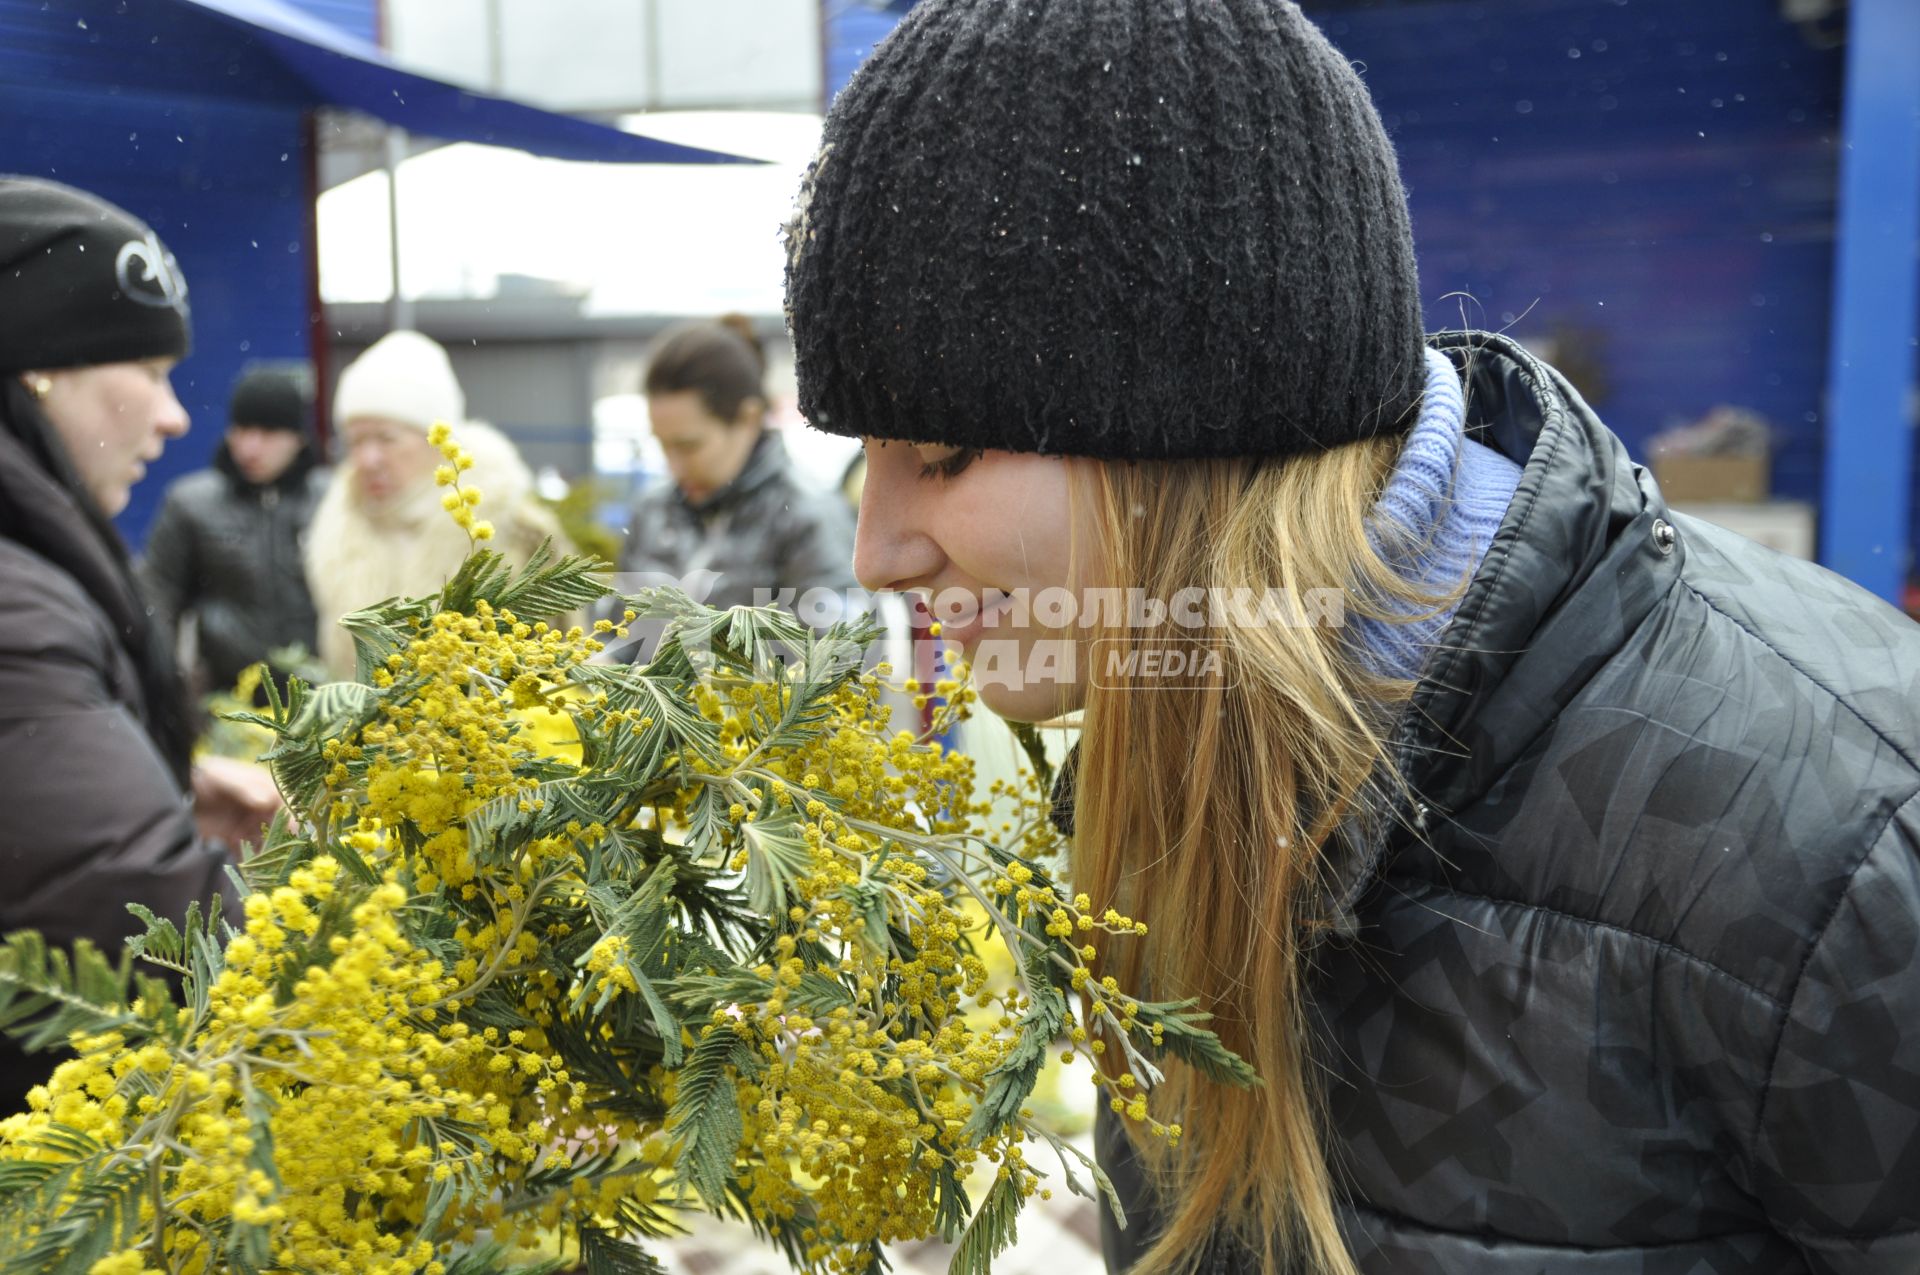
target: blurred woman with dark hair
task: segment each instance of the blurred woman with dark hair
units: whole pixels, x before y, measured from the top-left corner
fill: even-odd
[[[798,481],[781,438],[766,427],[765,355],[747,318],[730,316],[683,325],[668,333],[654,350],[643,381],[653,431],[665,455],[671,479],[642,494],[635,505],[620,569],[686,584],[690,593],[712,606],[742,605],[816,588],[852,590],[853,517],[836,493],[810,491]]]

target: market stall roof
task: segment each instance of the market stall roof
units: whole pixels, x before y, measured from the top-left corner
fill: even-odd
[[[280,0],[169,0],[178,7],[203,10],[221,20],[235,40],[255,42],[308,87],[316,101],[360,110],[413,132],[441,138],[512,147],[555,158],[620,162],[693,163],[757,162],[743,158],[667,142],[450,85],[402,69],[378,49],[302,13]]]
[[[401,68],[383,50],[277,0],[54,0],[47,5],[0,4],[0,39],[68,83],[90,80],[117,95],[157,92],[356,109],[420,135],[519,149],[554,158],[635,163],[755,163],[752,159],[676,144],[449,84]]]

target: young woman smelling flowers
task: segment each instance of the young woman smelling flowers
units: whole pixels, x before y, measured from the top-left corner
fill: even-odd
[[[1104,1111],[1102,1151],[1134,1217],[1107,1235],[1109,1266],[1147,1271],[1895,1270],[1920,1262],[1920,1109],[1920,630],[1846,581],[1680,515],[1560,375],[1502,336],[1424,332],[1406,207],[1392,151],[1356,73],[1289,0],[1061,0],[1042,6],[923,0],[835,102],[789,236],[789,301],[803,410],[818,427],[864,438],[868,464],[854,565],[868,588],[924,591],[981,676],[984,702],[1012,717],[1081,713],[1084,741],[1056,809],[1075,830],[1071,887],[1148,924],[1143,944],[1113,945],[1099,968],[1154,997],[1195,997],[1265,1085],[1234,1091],[1175,1066],[1145,1105],[1185,1134],[1170,1147]]]

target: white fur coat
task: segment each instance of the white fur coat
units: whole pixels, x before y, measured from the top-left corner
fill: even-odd
[[[440,504],[443,491],[429,479],[383,508],[369,508],[356,495],[349,466],[340,465],[308,528],[305,549],[306,573],[319,622],[318,653],[333,678],[351,679],[356,671],[352,638],[337,624],[340,616],[394,597],[418,597],[438,590],[470,550],[467,537]],[[474,464],[461,481],[483,493],[478,516],[492,522],[497,532],[491,545],[516,565],[524,564],[544,538],[552,537],[559,552],[568,548],[551,513],[535,500],[532,475],[510,440],[491,426],[469,421],[456,430],[457,441],[473,455]]]

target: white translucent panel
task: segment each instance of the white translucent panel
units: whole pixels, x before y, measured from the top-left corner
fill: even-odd
[[[792,107],[818,104],[821,93],[821,11],[818,0],[655,0],[660,41],[658,104],[668,109],[719,105]]]
[[[635,128],[658,137],[782,160],[760,166],[590,164],[541,159],[519,152],[460,143],[409,158],[402,166],[399,203],[403,291],[409,297],[492,297],[503,274],[555,280],[581,290],[589,314],[780,313],[783,296],[784,251],[780,233],[791,211],[803,164],[818,143],[818,117],[733,115],[719,118],[640,117]],[[329,302],[378,301],[389,297],[390,257],[386,176],[376,171],[323,193],[318,210],[322,296]]]
[[[486,88],[490,84],[489,0],[386,0],[384,8],[387,49],[406,69],[467,87]]]
[[[638,0],[500,0],[502,93],[553,110],[575,112],[628,110],[655,101],[649,77],[649,19],[646,5]]]

